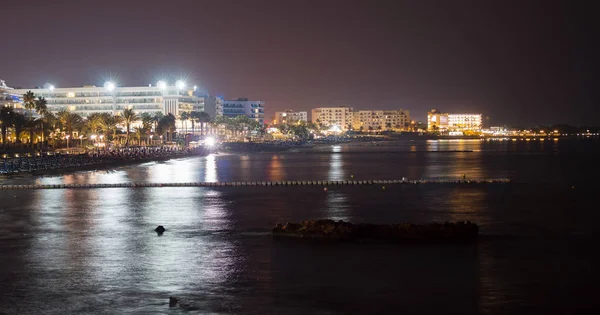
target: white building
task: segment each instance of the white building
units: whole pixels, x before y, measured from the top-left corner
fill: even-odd
[[[307,122],[308,120],[308,113],[305,111],[299,111],[285,110],[287,111],[279,112],[275,112],[274,118],[272,122],[272,124],[281,124],[289,122],[295,122],[302,121]]]
[[[433,108],[428,114],[428,130],[438,130],[442,131],[446,130],[453,131],[479,131],[482,127],[482,114],[454,114],[442,113]]]
[[[353,109],[350,107],[341,106],[339,107],[325,107],[312,109],[311,113],[312,115],[312,122],[318,125],[322,125],[328,127],[338,127],[342,130],[348,130],[352,126],[353,118]]]
[[[448,114],[448,123],[449,129],[460,130],[468,130],[477,131],[481,130],[482,126],[482,114]]]
[[[358,131],[389,130],[393,130],[398,131],[406,129],[410,123],[410,116],[408,110],[401,109],[397,110],[361,110],[353,113],[353,129]]]
[[[126,109],[133,109],[137,114],[146,112],[152,114],[160,112],[166,115],[170,113],[178,117],[182,111],[204,111],[204,98],[193,96],[193,90],[187,90],[181,82],[175,86],[170,86],[163,82],[159,82],[156,86],[128,87],[120,87],[108,82],[102,87],[97,87],[92,85],[80,87],[70,87],[66,88],[47,85],[43,88],[25,89],[14,89],[8,90],[11,95],[19,98],[18,103],[22,103],[22,95],[30,91],[34,93],[36,97],[44,97],[47,101],[47,107],[50,112],[56,113],[62,110],[68,110],[85,117],[92,113],[108,113],[117,114]],[[14,107],[23,106],[20,104]]]
[[[242,115],[246,116],[255,120],[261,124],[259,125],[264,125],[264,101],[252,101],[245,98],[239,98],[235,100],[225,100],[223,103],[223,116],[228,117],[236,117]]]

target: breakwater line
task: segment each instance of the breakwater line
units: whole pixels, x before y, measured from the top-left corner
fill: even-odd
[[[15,190],[38,189],[83,189],[106,188],[122,188],[173,187],[232,187],[255,186],[313,186],[376,185],[415,185],[438,184],[502,184],[509,183],[511,179],[501,178],[493,178],[491,179],[428,179],[410,180],[406,179],[394,180],[348,180],[326,181],[319,180],[307,181],[243,181],[221,182],[198,182],[176,183],[118,183],[96,184],[41,184],[19,185],[0,185],[0,190]]]

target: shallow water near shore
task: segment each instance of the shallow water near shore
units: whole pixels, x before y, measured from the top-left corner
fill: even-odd
[[[213,155],[117,168],[111,171],[81,172],[57,176],[0,178],[0,184],[26,184],[302,180],[458,178],[464,174],[469,178],[509,177],[512,184],[464,185],[372,186],[311,187],[203,187],[127,188],[0,191],[0,306],[0,314],[151,314],[181,313],[206,314],[340,314],[358,313],[533,314],[595,313],[599,308],[593,285],[598,276],[595,248],[600,239],[596,196],[600,169],[595,167],[600,140],[585,140],[484,142],[477,140],[449,141],[404,141],[320,146],[295,152]],[[410,222],[421,223],[470,220],[480,225],[481,238],[473,244],[415,244],[395,245],[313,242],[275,239],[269,232],[274,223],[320,218],[375,223]],[[168,308],[168,296],[177,296],[199,307],[194,312]],[[153,230],[159,224],[168,230],[160,237]],[[455,150],[471,152],[426,152]]]

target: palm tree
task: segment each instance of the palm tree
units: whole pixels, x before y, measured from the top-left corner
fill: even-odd
[[[212,120],[211,119],[210,115],[206,112],[199,112],[196,118],[199,123],[200,123],[201,135],[202,137],[204,134],[204,124],[208,123]]]
[[[8,128],[12,126],[15,114],[12,107],[7,107],[3,106],[0,110],[0,124],[2,140],[2,144],[5,145],[7,142],[7,134]]]
[[[42,143],[45,141],[44,136],[45,132],[44,127],[44,119],[48,112],[46,99],[43,97],[38,97],[38,98],[35,102],[35,109],[37,113],[41,116],[40,120],[41,130],[41,139]]]
[[[180,120],[185,124],[185,134],[187,134],[187,121],[190,117],[190,112],[181,112],[180,116]]]
[[[86,128],[92,132],[93,133],[97,133],[98,131],[102,126],[103,116],[99,113],[93,113],[89,115],[88,116],[85,123],[86,124]]]
[[[33,92],[31,91],[27,91],[23,96],[23,106],[27,109],[29,110],[29,119],[32,119],[32,111],[35,107],[35,96]]]
[[[139,120],[139,116],[135,113],[133,109],[124,109],[122,113],[122,119],[123,121],[126,125],[126,134],[127,132],[126,146],[130,145],[129,144],[129,139],[130,129],[131,123],[135,122]]]
[[[156,112],[153,117],[154,127],[155,132],[158,127],[158,124],[160,121],[164,116],[165,115],[161,112]]]
[[[119,115],[113,115],[110,113],[102,113],[102,120],[101,125],[105,135],[107,137],[112,134],[112,136],[113,140],[117,133],[117,126],[122,123],[122,121],[123,117]]]
[[[160,135],[167,133],[166,134],[165,140],[168,141],[169,139],[169,134],[171,134],[171,137],[176,127],[175,123],[176,117],[172,114],[170,113],[162,117],[158,124],[157,129]]]
[[[80,115],[71,112],[67,110],[62,110],[57,113],[57,117],[61,126],[62,131],[67,135],[71,136],[75,130],[80,130],[83,125],[83,119]]]

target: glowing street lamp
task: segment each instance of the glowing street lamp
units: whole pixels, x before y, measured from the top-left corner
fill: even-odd
[[[104,84],[105,89],[109,91],[113,91],[114,90],[116,86],[114,82],[108,81]]]
[[[157,87],[163,90],[165,90],[167,87],[167,83],[164,81],[161,80],[157,82]]]
[[[82,141],[83,137],[83,135],[81,135],[79,136],[80,142],[80,147],[83,147]]]
[[[181,80],[178,80],[176,83],[176,87],[180,90],[186,89],[185,88],[186,84],[185,81]]]
[[[69,143],[70,135],[66,135],[65,137],[67,141],[67,149],[69,149]]]
[[[48,86],[48,91],[49,89],[52,93],[53,90],[54,92],[55,86],[51,84],[49,85]]]

